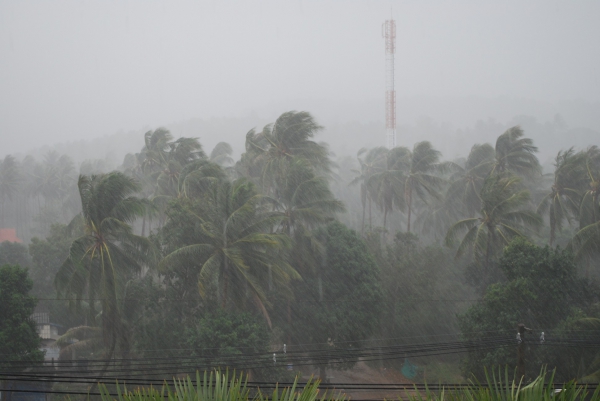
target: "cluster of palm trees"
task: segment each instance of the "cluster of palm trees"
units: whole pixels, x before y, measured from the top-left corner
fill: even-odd
[[[90,322],[98,322],[108,360],[118,350],[127,353],[131,343],[124,315],[130,282],[144,272],[161,285],[170,289],[181,303],[251,311],[263,316],[268,325],[273,325],[273,309],[288,307],[299,294],[294,294],[293,280],[319,273],[325,249],[314,230],[336,218],[347,220],[344,203],[337,199],[329,184],[340,179],[327,145],[315,142],[313,137],[322,129],[308,112],[287,112],[260,131],[252,130],[246,134],[245,151],[235,163],[230,145],[220,142],[208,156],[196,138],[173,138],[166,128],[146,132],[142,151],[127,156],[120,172],[79,177],[78,186],[82,212],[72,223],[83,225],[84,235],[74,241],[70,253],[55,280],[60,294],[79,302],[87,300]],[[527,236],[541,229],[546,212],[550,230],[548,242],[552,245],[565,222],[579,227],[571,243],[578,255],[594,255],[600,245],[600,152],[596,146],[583,151],[566,150],[557,156],[554,180],[549,192],[543,186],[544,179],[534,145],[517,126],[499,136],[495,145],[474,145],[466,159],[443,161],[440,153],[427,140],[408,147],[362,149],[358,154],[358,169],[353,179],[341,184],[360,186],[361,222],[357,227],[365,236],[379,232],[384,243],[391,241],[388,232],[404,229],[456,247],[457,256],[467,255],[487,268],[500,251],[514,236]]]
[[[383,232],[388,230],[387,224],[391,213],[399,211],[406,225],[406,231],[414,230],[415,222],[423,235],[431,234],[433,239],[443,237],[447,245],[457,245],[457,257],[469,253],[473,259],[487,266],[497,253],[516,236],[526,236],[539,231],[546,213],[550,229],[548,244],[554,245],[557,231],[561,230],[565,222],[572,224],[578,223],[579,230],[570,243],[579,256],[590,255],[597,251],[600,240],[598,228],[599,150],[594,146],[576,153],[573,149],[560,152],[556,158],[554,181],[548,193],[544,188],[542,170],[536,155],[537,149],[518,126],[510,129],[498,137],[495,146],[488,144],[475,144],[466,158],[448,162],[441,161],[441,154],[427,141],[416,143],[412,150],[404,147],[362,149],[358,154],[359,169],[350,184],[359,184],[362,208],[361,231],[374,229],[372,217],[373,207],[383,216]],[[364,219],[368,212],[368,224]]]
[[[145,134],[145,145],[140,153],[126,157],[123,172],[80,177],[78,185],[83,211],[78,218],[84,227],[85,234],[73,242],[69,256],[55,278],[60,295],[77,300],[88,299],[91,322],[99,319],[108,360],[117,350],[127,352],[126,324],[123,320],[128,281],[146,269],[165,285],[183,289],[175,294],[183,300],[199,293],[201,302],[213,302],[223,308],[253,311],[262,314],[269,326],[275,294],[283,293],[289,302],[293,297],[290,282],[314,271],[320,263],[323,246],[313,233],[315,228],[333,219],[336,213],[344,211],[344,205],[332,195],[328,182],[333,166],[325,146],[311,140],[320,128],[307,112],[288,112],[258,133],[251,131],[246,138],[246,151],[238,163],[231,165],[231,147],[220,143],[208,157],[196,139],[188,138],[173,139],[168,130],[160,129]],[[156,229],[146,233],[145,221],[154,218],[159,221]],[[132,227],[137,218],[142,220],[141,236],[134,234]],[[96,314],[95,303],[101,303],[101,315]],[[183,288],[191,283],[194,292]]]

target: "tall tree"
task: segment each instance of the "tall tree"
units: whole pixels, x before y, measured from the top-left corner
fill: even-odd
[[[277,196],[268,198],[272,205],[276,215],[281,216],[280,226],[282,231],[289,236],[293,236],[298,231],[306,232],[332,220],[335,213],[344,211],[344,206],[342,202],[334,198],[329,188],[327,180],[321,176],[315,175],[308,161],[298,158],[292,159],[282,175],[282,179],[277,182]]]
[[[488,144],[474,144],[463,166],[456,165],[456,171],[450,176],[450,184],[447,191],[445,202],[451,207],[461,214],[472,218],[481,207],[481,200],[479,195],[485,179],[489,174],[494,166],[495,154],[494,148]]]
[[[440,163],[441,153],[433,148],[430,142],[426,141],[422,141],[414,145],[413,150],[410,156],[408,167],[405,176],[404,188],[406,205],[408,209],[407,222],[407,232],[411,232],[411,217],[413,206],[413,199],[415,194],[421,201],[427,203],[428,197],[441,198],[440,191],[444,183],[444,179],[439,176],[439,173],[443,173],[450,167],[450,163]]]
[[[385,147],[378,147],[367,150],[366,148],[362,148],[357,154],[357,158],[360,164],[360,171],[354,171],[357,176],[350,182],[350,185],[354,185],[360,183],[360,189],[362,209],[362,216],[361,233],[364,233],[366,208],[368,202],[369,207],[369,228],[372,229],[372,195],[374,191],[369,187],[369,183],[372,176],[383,169],[385,165],[387,150]],[[364,154],[364,158],[360,157]]]
[[[585,178],[587,182],[587,186],[582,195],[579,213],[579,219],[580,229],[574,237],[571,244],[574,248],[578,258],[583,258],[587,259],[588,264],[600,255],[600,149],[596,146],[592,146],[584,153],[585,161]]]
[[[535,154],[539,150],[533,145],[533,141],[529,138],[524,137],[524,131],[518,126],[510,128],[497,138],[495,149],[495,163],[493,169],[493,173],[500,174],[504,174],[510,171],[523,177],[533,177],[541,173],[539,162]]]
[[[105,175],[79,176],[78,185],[82,208],[81,218],[84,228],[84,234],[72,242],[69,257],[60,268],[55,279],[55,284],[59,293],[79,303],[84,296],[90,299],[90,320],[94,322],[94,300],[98,300],[102,306],[101,324],[103,340],[106,351],[105,359],[111,359],[118,342],[124,340],[124,326],[121,318],[123,305],[120,300],[124,284],[135,274],[141,271],[145,257],[150,253],[151,245],[147,239],[133,234],[130,224],[145,212],[145,202],[133,196],[141,187],[132,179],[119,172],[113,172]],[[128,351],[126,343],[120,343],[121,351],[125,353]]]
[[[506,176],[492,175],[486,179],[481,192],[482,207],[478,217],[469,218],[456,222],[448,231],[445,241],[447,245],[452,245],[459,233],[466,232],[457,250],[456,256],[460,257],[470,249],[475,259],[488,268],[491,260],[503,246],[507,245],[514,236],[525,237],[524,228],[536,229],[542,225],[541,217],[533,211],[524,208],[529,204],[530,193],[521,187],[521,178],[514,176]]]
[[[167,255],[160,263],[161,269],[167,270],[176,265],[194,263],[200,265],[197,276],[200,292],[205,296],[210,289],[216,292],[222,308],[235,307],[244,308],[247,294],[270,325],[270,319],[267,309],[267,298],[260,277],[266,277],[269,270],[274,274],[278,282],[283,283],[299,276],[285,260],[278,257],[281,250],[289,244],[286,236],[268,233],[269,229],[279,222],[281,218],[265,212],[262,196],[258,195],[253,184],[242,178],[231,182],[224,180],[214,181],[210,188],[200,200],[181,201],[176,207],[180,209],[180,220],[171,222],[167,225],[180,224],[188,226],[184,221],[191,222],[194,227],[190,227],[189,235],[179,239],[182,243],[177,244],[177,249]]]
[[[231,145],[225,142],[219,142],[213,149],[210,155],[210,161],[222,166],[225,167],[232,165],[234,161],[232,157],[233,151]]]
[[[578,217],[582,198],[582,194],[585,183],[585,156],[581,153],[577,153],[571,148],[566,151],[559,151],[555,159],[554,181],[549,193],[543,197],[538,207],[538,213],[543,214],[548,213],[549,217],[550,232],[549,245],[552,246],[556,236],[556,231],[561,230],[565,219],[570,224],[574,218]]]
[[[360,350],[364,343],[376,330],[381,309],[382,292],[379,280],[379,269],[364,243],[356,233],[338,222],[333,222],[319,232],[326,247],[326,251],[319,274],[306,275],[303,280],[295,282],[296,291],[303,295],[293,305],[292,327],[294,335],[293,340],[300,350],[307,352],[309,358],[319,362],[321,379],[326,380],[325,368],[346,369],[351,367],[358,361],[347,349]],[[313,346],[306,347],[306,343],[317,345],[317,349]]]
[[[367,182],[367,188],[379,209],[384,212],[383,227],[385,231],[387,222],[387,216],[395,209],[403,211],[407,205],[406,192],[407,176],[410,167],[411,153],[407,148],[401,147],[397,147],[387,151],[384,156],[383,164],[381,170],[372,174]]]
[[[251,130],[247,135],[246,140],[247,154],[241,160],[250,165],[245,169],[249,171],[260,172],[259,180],[266,194],[271,194],[274,184],[273,180],[277,179],[292,158],[297,157],[308,161],[318,175],[328,175],[331,171],[332,164],[329,157],[329,151],[326,145],[312,141],[313,136],[322,129],[310,113],[290,111],[283,114],[272,125],[268,125],[258,134]]]

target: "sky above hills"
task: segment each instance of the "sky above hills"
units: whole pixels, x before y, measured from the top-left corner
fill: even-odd
[[[383,123],[384,53],[381,24],[392,15],[397,24],[396,86],[399,100],[398,122],[412,124],[424,116],[459,127],[490,117],[504,121],[518,114],[529,114],[545,120],[560,112],[568,123],[600,129],[596,111],[600,103],[600,47],[596,44],[600,34],[600,1],[565,2],[534,0],[525,2],[429,1],[112,1],[1,1],[0,11],[0,156],[58,142],[74,141],[197,118],[257,116],[257,120],[273,121],[281,112],[292,109],[312,111],[323,124],[356,121],[363,123]],[[384,135],[374,135],[373,145],[383,145]]]

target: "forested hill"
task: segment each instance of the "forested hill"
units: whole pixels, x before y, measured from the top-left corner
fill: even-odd
[[[523,129],[538,145],[540,162],[549,168],[558,151],[573,146],[579,150],[594,144],[600,136],[600,130],[568,124],[558,113],[551,120],[541,121],[532,116],[520,115],[502,122],[491,119],[474,121],[471,125],[458,128],[448,123],[441,122],[425,116],[418,118],[412,123],[400,124],[398,128],[398,139],[400,144],[409,145],[425,139],[432,141],[448,159],[465,156],[465,151],[474,143],[493,142],[497,136],[511,126],[520,125]],[[140,145],[140,139],[151,127],[145,127],[127,132],[122,131],[114,134],[88,140],[82,140],[58,143],[51,146],[37,147],[26,153],[40,160],[47,153],[53,150],[61,154],[69,155],[77,166],[87,160],[102,160],[103,170],[109,171],[121,164],[126,154],[136,152]],[[232,145],[234,157],[238,157],[244,150],[245,135],[252,128],[260,129],[269,122],[255,115],[245,117],[231,118],[192,119],[164,125],[176,137],[198,137],[207,149],[211,149],[218,143],[223,141]],[[373,122],[323,122],[324,128],[320,139],[329,144],[331,150],[337,157],[354,156],[360,148],[374,146],[383,142],[384,124]],[[16,154],[17,158],[22,158],[26,154]]]
[[[473,143],[493,142],[497,136],[510,127],[520,125],[539,148],[538,156],[542,164],[549,164],[559,150],[573,146],[580,149],[595,144],[600,136],[600,117],[597,112],[598,105],[592,102],[574,101],[555,102],[516,98],[489,98],[467,97],[463,98],[411,97],[399,96],[397,106],[399,144],[407,146],[423,140],[430,140],[448,160],[464,155]],[[384,140],[382,99],[368,99],[363,102],[334,102],[310,99],[296,99],[267,105],[253,105],[248,112],[226,117],[202,117],[164,122],[150,126],[126,127],[92,139],[84,130],[74,139],[65,140],[61,133],[53,133],[53,127],[48,127],[48,135],[38,143],[34,142],[16,152],[8,146],[0,148],[0,158],[10,154],[21,158],[28,154],[40,159],[50,150],[69,155],[78,166],[83,160],[102,159],[109,165],[108,171],[121,163],[125,154],[139,151],[140,137],[149,130],[164,126],[176,137],[198,137],[205,148],[211,149],[219,142],[224,141],[232,145],[234,158],[244,151],[245,134],[252,128],[260,129],[283,112],[289,110],[309,110],[324,128],[318,139],[328,144],[337,157],[354,156],[360,148],[382,145]]]

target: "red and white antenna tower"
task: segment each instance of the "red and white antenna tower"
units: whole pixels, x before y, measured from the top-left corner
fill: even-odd
[[[395,20],[392,19],[386,20],[382,26],[382,35],[385,39],[385,69],[386,87],[385,98],[386,120],[386,144],[389,149],[396,147],[396,96],[394,80],[394,59],[395,51],[396,27]]]

